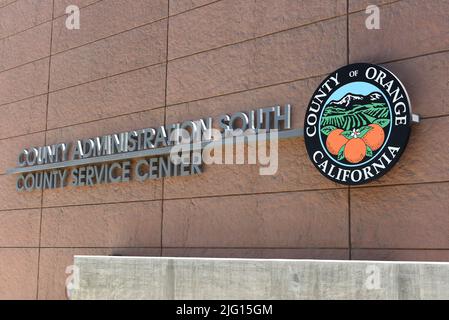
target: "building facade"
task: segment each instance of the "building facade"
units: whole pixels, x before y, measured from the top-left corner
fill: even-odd
[[[65,299],[65,282],[75,255],[176,256],[266,258],[449,261],[449,32],[449,0],[387,0],[257,0],[0,0],[0,299]],[[324,77],[340,67],[354,62],[368,62],[382,65],[396,74],[408,90],[413,111],[421,116],[421,122],[413,127],[407,150],[394,168],[379,180],[362,186],[352,187],[337,184],[324,178],[310,161],[302,138],[282,140],[279,145],[279,169],[275,175],[261,176],[257,165],[207,165],[201,175],[40,191],[16,192],[16,175],[6,175],[6,170],[17,166],[17,156],[22,149],[148,127],[269,106],[292,104],[292,128],[302,128],[309,99]],[[380,29],[368,29],[366,7],[371,4],[379,6]],[[68,29],[66,9],[70,5],[79,6],[80,29]]]

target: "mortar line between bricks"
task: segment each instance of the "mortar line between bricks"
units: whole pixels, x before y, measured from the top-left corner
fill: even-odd
[[[175,58],[169,60],[167,55],[167,61],[170,62],[200,54],[243,43],[273,35],[287,31],[309,26],[319,23],[343,17],[347,17],[347,13],[326,18],[324,19],[316,20],[312,22],[273,32],[254,37],[231,43],[211,48]],[[139,25],[107,36],[90,41],[78,46],[73,47],[50,54],[53,56],[64,53],[68,51],[92,44],[130,31],[156,23],[172,17],[174,16],[165,16],[156,20]],[[0,41],[9,37],[12,37],[16,35],[55,20],[55,18],[26,29],[17,33],[0,39]],[[11,68],[0,71],[0,74],[14,69],[49,57],[47,56]],[[81,7],[80,10],[103,1],[105,0],[100,0],[84,7]],[[362,10],[358,11],[349,13],[352,14],[364,11]],[[403,58],[391,61],[394,62],[403,60]],[[393,3],[388,3],[379,6],[386,6]],[[208,6],[214,3],[210,3],[200,7]],[[59,91],[63,89],[59,89],[51,92]],[[404,0],[399,0],[394,3]],[[223,1],[219,0],[215,2]],[[441,52],[448,51],[445,50]],[[195,8],[191,10],[197,9]]]
[[[377,188],[393,187],[410,186],[421,185],[440,184],[448,183],[449,181],[449,180],[442,180],[440,181],[431,181],[419,182],[403,183],[389,184],[369,185],[370,184],[366,185],[353,186],[351,190],[356,191],[360,189]]]
[[[272,195],[292,193],[320,192],[337,191],[341,190],[342,191],[347,190],[347,187],[342,185],[341,187],[322,188],[318,189],[296,190],[270,191],[251,193],[222,194],[188,197],[175,197],[165,198],[164,201],[190,200],[201,199],[210,199],[236,197],[243,196],[241,197],[249,196]],[[109,205],[115,205],[131,203],[151,202],[156,201],[162,201],[161,197],[156,199],[140,200],[135,200],[115,202],[89,203],[73,205],[74,204],[69,204],[44,206],[41,208],[45,209],[92,206]],[[449,180],[445,181],[418,182],[414,183],[390,184],[372,186],[357,186],[354,191],[370,188],[385,188],[414,186],[425,185],[444,184],[449,183]],[[41,207],[31,207],[27,208],[22,208],[0,209],[0,212],[39,209]]]
[[[340,15],[332,17],[297,26],[282,30],[271,33],[266,34],[251,38],[245,39],[241,41],[235,42],[216,47],[186,55],[174,58],[170,60],[168,58],[168,49],[167,52],[167,57],[166,62],[172,62],[181,59],[190,57],[199,54],[211,51],[217,50],[234,45],[236,45],[276,34],[281,32],[293,30],[299,28],[306,27],[318,23],[342,17],[346,15]],[[65,50],[59,51],[55,53],[50,53],[51,56],[55,56],[66,52],[86,46],[121,34],[143,27],[162,21],[165,19],[169,20],[168,17],[164,17],[129,29],[127,29],[114,34],[85,43],[81,45],[69,48]],[[50,56],[47,56],[28,62],[0,71],[0,74],[7,71],[30,64],[49,57]],[[49,22],[53,20],[49,20],[26,30],[29,30],[36,27]],[[66,88],[62,88],[51,92],[53,92],[65,89]],[[168,47],[168,41],[167,43],[167,49]],[[53,23],[52,26],[53,29]]]
[[[197,6],[190,9],[185,10],[172,15],[168,14],[170,18],[185,14],[198,9],[212,5],[222,1],[224,0],[215,0],[217,1],[212,1],[212,2]],[[378,5],[378,7],[386,6],[399,2],[404,0],[397,0],[391,2]],[[350,12],[350,14],[364,12],[365,10],[366,9],[361,9],[359,10],[355,10]]]
[[[309,80],[315,78],[324,76],[325,74],[321,75],[316,75],[305,78],[303,78],[276,83],[257,87],[218,95],[198,99],[189,101],[172,104],[168,104],[167,108],[189,103],[221,97],[260,89],[267,88],[279,85],[287,84],[299,81],[304,81]],[[78,123],[75,123],[63,126],[50,128],[49,131],[59,129],[90,123],[98,121],[106,120],[118,117],[123,116],[164,108],[166,106],[160,106],[155,108],[147,109],[140,111],[136,111],[99,119],[96,119]],[[130,72],[132,72],[150,67],[164,64],[164,62],[152,65],[131,70],[118,74],[100,79],[94,80],[87,82],[88,83],[103,80],[108,78],[118,76]],[[41,96],[48,94],[47,93],[40,94],[4,104],[0,104],[0,110],[4,106],[32,99]],[[64,90],[69,88],[64,88],[49,92],[52,93]],[[84,83],[73,86],[73,87],[80,86],[87,83]],[[7,138],[1,138],[0,141],[5,139]],[[18,135],[19,136],[27,135],[28,134]]]
[[[348,186],[347,190],[348,194],[348,237],[349,258],[349,260],[352,260],[352,220],[351,201],[351,186]]]
[[[26,62],[22,64],[6,69],[0,70],[0,76],[3,73],[14,70],[14,69],[23,67],[40,61],[42,60],[49,59],[50,57],[50,55],[48,55],[43,57],[42,57],[32,61]]]
[[[25,101],[25,100],[29,100],[42,96],[49,94],[47,92],[43,92],[45,93],[42,93],[30,96],[16,100],[9,102],[5,102],[7,103],[0,104],[0,108],[4,106],[8,106],[9,105],[14,104]]]
[[[53,19],[46,20],[35,25],[29,27],[25,29],[19,31],[15,33],[7,35],[1,38],[0,37],[0,41],[19,35],[34,28],[38,27],[46,23],[55,21],[61,17],[65,16],[65,14],[54,17],[51,18]],[[84,9],[100,2],[105,1],[103,0],[99,0],[97,1],[92,3],[85,6],[83,6],[79,7],[80,11],[83,9]],[[2,7],[0,7],[0,11],[4,8],[14,3],[20,1],[18,0],[15,1]]]
[[[46,209],[58,208],[75,207],[92,206],[107,205],[111,205],[133,203],[149,202],[160,201],[164,200],[167,201],[190,200],[199,199],[206,199],[225,198],[243,196],[243,197],[248,196],[268,195],[272,195],[290,193],[314,192],[327,191],[334,191],[345,190],[344,186],[338,187],[319,189],[299,190],[272,191],[270,191],[255,193],[240,193],[232,194],[214,195],[210,195],[190,197],[180,197],[166,198],[164,199],[160,198],[148,200],[136,200],[117,202],[93,203],[88,204],[72,205],[67,205],[45,206],[42,208]]]
[[[169,198],[163,199],[167,201],[184,200],[201,199],[216,198],[220,198],[242,196],[253,196],[275,194],[292,193],[307,192],[328,191],[332,191],[345,190],[344,186],[341,187],[327,188],[320,189],[298,190],[292,190],[252,193],[225,194],[223,195],[212,195],[192,197],[185,197]],[[138,200],[134,200],[115,202],[88,203],[80,204],[73,204],[51,205],[44,206],[41,208],[46,209],[64,208],[75,207],[97,206],[108,205],[112,205],[127,204],[149,202],[162,201],[162,198],[155,198],[157,199]],[[40,209],[40,207],[31,207],[27,208],[0,209],[0,212],[25,210]]]
[[[168,125],[167,124],[167,94],[168,90],[167,86],[168,82],[168,61],[169,39],[169,23],[171,19],[167,18],[166,31],[166,54],[165,58],[166,62],[165,67],[165,81],[164,104],[164,126]],[[165,181],[165,177],[162,177],[161,185],[161,189],[162,197],[161,204],[160,237],[160,250],[161,250],[160,254],[162,257],[163,241],[163,234],[164,212],[164,201]],[[170,8],[170,1],[167,1],[167,13],[169,16]]]
[[[107,246],[103,247],[95,246],[41,246],[40,248],[43,249],[150,249],[161,250],[161,248],[156,246]],[[0,250],[3,249],[40,249],[38,248],[40,247],[32,246],[0,246]]]
[[[56,127],[48,129],[48,131],[52,131],[60,129],[82,125],[105,120],[108,120],[120,117],[134,115],[151,111],[158,110],[164,108],[164,106],[160,106],[156,107],[133,112],[116,115],[105,118],[91,120],[79,123],[76,123],[63,126],[59,127]]]
[[[412,56],[404,57],[396,59],[389,60],[384,62],[380,62],[379,64],[389,64],[399,62],[403,62],[409,60],[425,57],[435,55],[449,52],[449,49],[441,49],[443,50],[439,50],[427,53],[420,54]],[[402,1],[404,0],[400,0]]]
[[[170,62],[188,57],[205,52],[217,50],[226,47],[242,43],[272,35],[282,32],[308,26],[317,23],[334,19],[342,17],[343,15],[336,16],[319,20],[309,23],[270,33],[251,38],[246,39],[236,42],[223,45],[205,50],[200,51],[190,54],[178,57],[168,60],[168,50],[167,53],[167,59],[166,61]],[[169,20],[169,16],[163,16],[165,17],[149,22],[121,31],[117,33],[100,38],[94,40],[89,42],[60,51],[53,53],[49,54],[55,56],[75,49],[76,49],[101,41],[127,32],[159,22],[165,19]],[[8,38],[13,37],[19,34],[40,26],[46,23],[54,21],[53,18],[52,20],[48,20],[26,29],[12,35],[9,35],[3,38],[0,38],[0,42],[1,41]],[[18,67],[49,57],[47,55],[46,57],[35,60],[4,70],[0,71],[0,73],[11,70]],[[100,2],[104,0],[100,0]],[[52,25],[53,28],[53,22]],[[167,45],[168,48],[168,42]]]
[[[133,200],[117,202],[110,202],[96,203],[74,204],[69,204],[49,206],[44,206],[41,208],[45,209],[71,208],[72,207],[86,207],[110,205],[131,204],[136,203],[155,202],[160,201],[163,199],[161,198],[156,198],[158,199],[137,200]],[[5,209],[0,209],[0,212],[17,211],[31,210],[35,210],[40,209],[40,207],[31,207],[27,208],[23,208]]]
[[[97,4],[104,1],[105,0],[99,0],[95,1],[86,5],[82,6],[78,6],[78,7],[80,10],[80,12],[84,9]],[[63,14],[59,14],[61,15],[55,16],[53,17],[53,21],[58,19],[66,15],[65,13]]]
[[[37,24],[22,30],[17,32],[13,34],[8,35],[1,38],[0,37],[0,41],[1,41],[17,36],[30,30],[34,28],[40,27],[41,26],[49,22],[52,22],[51,18],[50,20],[46,20]],[[1,7],[0,10],[2,9]]]
[[[449,114],[445,115],[444,115],[428,116],[420,117],[420,120],[428,120],[433,119],[444,118],[449,116]]]
[[[121,114],[113,116],[106,118],[97,119],[84,122],[80,123],[72,124],[61,127],[52,128],[45,130],[41,130],[24,134],[2,138],[0,138],[0,141],[5,140],[22,137],[25,136],[40,133],[49,132],[61,129],[83,125],[104,120],[109,120],[120,117],[134,115],[151,111],[158,110],[164,108],[164,106],[159,106],[159,107],[148,109],[146,109],[129,113]]]
[[[308,23],[272,32],[257,36],[230,43],[207,49],[198,51],[193,53],[173,58],[168,60],[168,62],[172,62],[208,52],[215,51],[228,47],[234,46],[268,37],[285,32],[292,31],[292,30],[304,28],[320,23],[338,19],[346,16],[346,14],[342,14],[344,15],[339,15],[323,19],[318,20]]]
[[[205,50],[200,51],[190,54],[178,57],[169,60],[167,55],[167,61],[170,62],[210,51],[217,50],[226,47],[239,44],[246,42],[273,35],[279,33],[305,27],[318,23],[340,18],[346,16],[348,21],[347,13],[343,15],[339,15],[323,19],[318,20],[308,23],[277,31],[270,33],[265,34],[255,37],[235,42],[212,48]],[[57,52],[51,55],[56,55],[94,43],[126,32],[159,22],[165,19],[168,19],[174,16],[163,16],[165,17],[149,22],[145,23],[135,27],[129,29],[123,30],[117,33],[85,43],[81,45]],[[12,37],[18,34],[39,26],[46,23],[53,21],[59,17],[49,20],[24,30],[17,33],[0,39],[0,41],[9,37]],[[84,7],[81,7],[80,10],[96,4],[105,0],[100,0]],[[404,0],[399,0],[394,2],[383,4],[378,7],[387,6]],[[223,0],[218,0],[218,1],[211,3],[192,9],[192,10],[213,4]],[[43,59],[49,56],[42,58],[20,65],[21,66]],[[349,13],[349,15],[361,12],[365,10],[360,10]],[[1,71],[0,73],[6,71],[11,70],[20,66],[16,66],[16,67],[9,69]],[[402,59],[392,60],[391,62],[401,61]],[[444,52],[448,50],[444,50],[440,52]],[[64,15],[58,16],[60,17]]]
[[[280,82],[276,82],[265,85],[230,92],[216,95],[203,97],[196,99],[177,102],[167,105],[167,107],[171,107],[187,103],[190,103],[209,99],[221,97],[229,95],[236,94],[248,91],[260,89],[285,84],[312,79],[318,77],[322,77],[328,75],[328,73],[317,75],[313,75],[308,77],[302,78],[298,78],[290,80]],[[125,71],[115,74],[96,79],[62,88],[48,92],[53,93],[95,82],[122,75],[128,73],[151,67],[154,67],[163,64],[167,62],[160,62],[158,63],[152,64],[142,67]],[[445,50],[437,51],[429,53],[413,56],[406,57],[394,60],[388,60],[381,62],[376,62],[379,64],[388,64],[392,63],[405,61],[417,58],[429,56],[436,54],[446,53],[449,52],[449,48]],[[41,96],[48,93],[41,93],[39,94],[30,96],[20,99],[0,104],[0,108],[4,106],[20,102]],[[51,57],[49,56],[30,62],[25,64],[28,64],[44,59]],[[53,129],[62,128],[62,127],[51,128]],[[108,119],[107,117],[102,119]]]
[[[395,0],[390,2],[378,4],[376,6],[380,8],[381,7],[386,7],[390,6],[399,2],[403,2],[405,0]],[[348,6],[348,11],[350,15],[358,13],[365,12],[366,8],[352,11],[349,11],[349,7]]]
[[[319,23],[341,18],[343,17],[347,17],[348,11],[343,14],[316,20],[314,21],[303,24],[272,32],[271,32],[250,38],[234,42],[203,50],[197,51],[197,52],[169,59],[168,62],[172,62],[181,59],[190,57],[195,55],[204,53],[220,49],[231,46],[236,45],[266,37],[267,37],[292,30],[310,26]],[[380,7],[387,6],[403,0],[399,0],[394,2],[382,4],[377,6]],[[352,12],[350,12],[349,15],[360,13],[365,11],[365,9]],[[201,6],[202,7],[208,6],[215,3],[224,0],[218,0],[218,1]],[[169,16],[170,19],[174,16]],[[183,14],[182,12],[178,14]],[[195,10],[196,8],[192,9]]]
[[[170,18],[185,14],[186,13],[190,13],[188,12],[194,11],[201,8],[209,6],[222,1],[223,0],[217,0],[201,5],[188,9],[187,10],[176,13],[177,14],[170,15],[170,11],[169,14],[169,16]],[[170,0],[169,1],[170,3]]]
[[[83,122],[70,124],[64,126],[51,128],[46,131],[52,131],[91,123],[106,120],[110,120],[115,118],[127,116],[161,109],[166,107],[162,106],[159,107],[153,108],[136,111],[120,114],[106,118],[96,119],[91,120]],[[247,90],[239,92],[231,93],[228,95],[235,94],[272,87],[279,85],[285,84],[298,81],[304,81],[319,77],[320,76],[315,76],[310,78],[298,80],[292,80],[294,81],[278,84],[270,85],[266,87],[261,87]],[[47,130],[40,130],[36,131],[0,138],[0,141],[5,140],[17,138],[39,133],[43,133]],[[420,120],[429,120],[434,119],[445,118],[449,116],[449,114],[442,114],[444,115],[429,116],[425,116],[420,118]],[[169,108],[176,107],[183,104],[188,103],[210,99],[218,98],[222,96],[216,96],[211,98],[179,103],[166,106]],[[24,99],[24,100],[28,100],[48,94],[44,93],[33,97]],[[16,101],[12,103],[17,103]]]
[[[12,139],[23,137],[30,135],[41,133],[45,133],[46,132],[45,128],[44,130],[35,131],[27,133],[17,135],[13,136],[9,136],[0,138],[0,141]]]
[[[328,246],[330,247],[323,246],[319,246],[315,247],[311,246],[295,246],[291,247],[287,246],[283,247],[282,246],[278,247],[273,247],[267,246],[262,247],[242,246],[231,246],[227,247],[213,246],[209,247],[201,246],[184,246],[186,247],[178,246],[168,246],[163,249],[299,249],[312,250],[316,249],[321,250],[330,250],[328,249],[337,250],[348,250],[348,247],[342,247]],[[383,248],[377,247],[361,247],[359,248],[357,247],[352,249],[363,250],[445,250],[449,251],[449,247],[424,248],[409,248],[381,247]]]
[[[167,105],[167,107],[171,107],[187,103],[190,103],[209,99],[216,98],[239,93],[285,84],[312,79],[314,78],[327,76],[330,73],[325,73],[318,75],[312,75],[308,77],[302,78],[298,78],[290,80],[272,83],[256,87],[239,90],[221,94],[211,96],[203,97],[196,99],[177,102]],[[159,65],[166,63],[164,61],[159,63],[153,64],[135,69],[128,70],[120,73],[89,81],[63,88],[49,92],[52,93],[94,82],[99,81],[142,69]],[[386,60],[382,62],[377,62],[377,64],[388,64],[396,62],[400,62],[410,60],[417,58],[429,56],[436,54],[446,53],[449,52],[449,48],[445,50],[437,51],[420,55],[401,58],[402,59],[390,60]],[[0,108],[4,106],[20,102],[41,96],[48,93],[41,93],[16,100],[0,104]]]
[[[297,78],[295,79],[272,83],[265,85],[249,88],[245,88],[245,89],[211,96],[203,97],[196,99],[177,102],[169,104],[168,103],[168,107],[171,107],[188,103],[211,99],[244,92],[249,91],[271,87],[279,85],[293,83],[293,82],[309,80],[314,78],[323,77],[327,76],[330,72],[321,74],[309,76],[304,78]],[[415,56],[404,57],[404,58],[393,60],[388,60],[377,62],[373,62],[381,65],[388,64],[395,62],[400,62],[422,57],[434,55],[434,54],[449,53],[449,48],[444,50],[438,51],[424,54]]]
[[[84,122],[80,123],[70,124],[62,127],[58,127],[52,128],[45,130],[40,130],[22,134],[11,136],[4,137],[0,138],[0,141],[12,139],[19,138],[40,133],[44,133],[66,128],[71,127],[83,125],[95,122],[106,120],[110,120],[115,118],[143,113],[164,108],[164,106],[154,108],[141,110],[129,113],[121,114],[113,116],[106,118],[97,119]],[[449,115],[440,115],[434,116],[420,117],[420,120],[430,120],[434,119],[445,118],[449,116]],[[0,173],[0,175],[4,175],[4,173]]]
[[[350,36],[349,27],[349,0],[346,0],[346,43],[347,47],[346,54],[346,63],[349,64],[350,59],[350,55],[349,51],[350,49],[350,45],[349,34]]]
[[[253,91],[285,84],[287,84],[299,81],[305,81],[324,76],[323,75],[319,75],[317,76],[313,76],[309,78],[299,79],[294,80],[286,82],[278,83],[260,87],[248,89],[246,90],[223,94],[223,95],[209,97],[191,101],[178,103],[169,105],[166,106],[168,108],[173,108],[188,103],[196,102],[210,99],[219,98],[224,96],[236,94]],[[129,113],[125,113],[103,118],[90,120],[83,122],[70,124],[63,126],[50,128],[46,131],[51,131],[76,126],[87,124],[100,121],[113,119],[118,117],[127,116],[140,113],[148,112],[154,110],[158,110],[166,107],[164,106],[161,106],[153,108],[140,110],[141,111],[134,111]],[[17,138],[29,135],[46,132],[43,130],[39,130],[33,132],[16,135],[0,138],[0,141],[15,138]],[[440,118],[444,118],[449,116],[449,114],[443,114],[445,115],[427,116],[421,116],[420,120],[427,120]],[[46,93],[27,98],[14,102],[5,104],[0,106],[0,108],[7,105],[16,103],[27,100],[30,100],[48,94]]]
[[[348,209],[348,257],[350,261],[352,258],[351,245],[352,247],[351,230],[351,201],[350,196],[351,188],[349,185],[347,188],[348,195],[347,193]],[[349,0],[346,0],[346,47],[347,45],[346,51],[347,57],[346,55],[347,62],[346,60],[348,66],[349,65],[350,59],[350,42],[349,38],[350,34],[349,27]]]
[[[111,78],[119,76],[148,68],[155,67],[165,64],[165,62],[160,62],[151,64],[133,69],[128,70],[96,79],[91,80],[81,83],[62,88],[30,96],[16,100],[0,104],[0,108],[4,106],[13,104],[38,97],[43,95],[50,94],[80,86]],[[49,56],[42,58],[25,64],[31,64],[37,61],[45,59],[52,57],[53,56]],[[8,70],[9,71],[13,70],[16,68]]]
[[[96,82],[103,80],[108,79],[119,76],[129,73],[141,70],[148,68],[160,66],[166,63],[164,62],[156,62],[158,63],[151,64],[136,68],[124,71],[111,75],[105,76],[100,78],[87,81],[82,83],[71,85],[70,86],[49,91],[49,94],[55,93],[61,91],[65,91],[63,90],[69,89]]]
[[[169,17],[165,16],[161,18],[159,18],[150,22],[147,22],[143,24],[124,30],[118,32],[113,34],[84,43],[78,46],[71,47],[67,49],[53,53],[51,54],[54,56],[76,49],[105,40],[113,37],[119,35],[135,30],[141,28],[160,22],[168,18]]]
[[[213,96],[209,96],[196,99],[179,102],[171,103],[173,104],[168,104],[167,107],[173,107],[185,104],[197,102],[211,99],[224,97],[226,96],[248,92],[261,89],[268,88],[281,85],[288,84],[300,81],[305,81],[310,80],[316,78],[320,78],[325,76],[328,74],[321,74],[319,75],[314,75],[309,77],[303,78],[299,78],[297,79],[274,83],[251,88],[248,88],[241,90],[219,94]]]
[[[232,250],[235,249],[258,250],[262,250],[266,249],[271,250],[324,250],[349,250],[345,247],[320,247],[322,246],[316,247],[305,246],[303,247],[290,247],[286,246],[272,247],[267,247],[237,246],[223,247],[219,246],[215,247],[195,246],[184,247],[180,246],[166,246],[162,250],[168,249],[221,249],[228,249]],[[158,246],[42,246],[41,249],[150,249],[161,250]],[[38,249],[38,247],[32,246],[0,246],[0,250],[3,249]],[[442,250],[449,250],[449,249],[439,249]]]
[[[19,1],[20,0],[15,0],[2,6],[0,6],[0,10],[13,4]]]
[[[217,249],[221,250],[225,249],[234,250],[232,249],[251,250],[266,250],[264,249],[273,250],[340,250],[342,251],[349,249],[345,247],[324,247],[320,246],[316,247],[311,246],[297,247],[299,246],[287,247],[289,246],[271,247],[235,246],[224,247],[216,246],[207,247],[203,246],[190,246],[186,247],[178,246],[165,246],[162,250],[171,249],[183,249],[187,250],[194,249],[201,249],[205,250],[212,249]],[[106,246],[102,247],[94,246],[42,246],[41,249],[114,249],[150,249],[161,250],[159,246]],[[427,247],[423,248],[409,247],[353,247],[353,250],[364,250],[387,251],[391,250],[400,251],[449,251],[449,247]],[[5,249],[37,249],[40,247],[32,246],[0,246],[0,250]]]
[[[68,48],[51,54],[53,56],[55,56],[66,52],[86,46],[118,35],[144,27],[151,25],[169,18],[165,16],[149,22],[147,22],[142,24],[128,29],[123,30],[113,34],[84,43],[80,45]],[[56,20],[56,18],[52,20],[47,20],[43,22],[23,30],[19,32],[5,37],[0,39],[0,41],[13,37],[30,30],[41,26],[45,24]],[[101,0],[93,4],[104,1],[105,0]],[[9,69],[8,70],[14,69],[16,67]],[[31,61],[33,62],[37,60]],[[53,24],[52,22],[52,28]],[[84,8],[84,7],[79,10]]]
[[[40,272],[41,254],[42,232],[43,203],[44,189],[42,189],[41,192],[40,214],[39,229],[39,243],[38,256],[37,275],[36,298],[37,301],[39,298],[39,286]],[[51,65],[51,55],[53,35],[53,24],[51,24],[50,35],[50,42],[49,49],[50,55],[48,65],[47,91],[48,93],[50,89]],[[44,145],[48,144],[47,143],[47,134],[48,114],[49,98],[49,94],[47,94],[46,109],[45,120],[45,124]],[[52,0],[52,20],[54,15],[54,0]]]
[[[9,69],[0,70],[0,74],[9,71],[40,61],[50,57],[51,56],[56,56],[63,53],[76,49],[98,42],[118,35],[143,27],[144,27],[164,20],[168,18],[166,17],[160,19],[131,28],[105,37],[94,40],[95,41],[88,42],[78,46],[54,53],[50,53],[50,55],[45,56],[13,67],[7,68]],[[40,26],[51,21],[49,20],[45,22],[28,29],[27,30]],[[149,65],[146,67],[164,63],[164,62],[160,62],[158,63]],[[66,88],[61,88],[50,92],[55,92]],[[114,76],[114,75],[105,77],[105,78]],[[51,28],[53,31],[53,23]],[[1,42],[4,39],[0,39]],[[89,81],[84,83],[89,83]],[[101,0],[99,1],[105,1]],[[133,69],[136,70],[138,69]]]

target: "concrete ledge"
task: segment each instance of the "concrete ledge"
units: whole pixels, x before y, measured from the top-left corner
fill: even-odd
[[[79,287],[72,290],[72,299],[449,299],[449,263],[417,262],[344,261],[308,260],[237,259],[147,257],[75,256],[75,266],[79,268],[79,280],[74,282]]]

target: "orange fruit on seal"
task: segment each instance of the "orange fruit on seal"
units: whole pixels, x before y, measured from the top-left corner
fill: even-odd
[[[359,162],[365,157],[366,153],[366,145],[364,141],[360,138],[354,138],[349,140],[346,144],[344,151],[344,156],[347,161],[351,163],[357,163]]]
[[[326,147],[329,152],[333,155],[338,155],[338,153],[342,146],[346,144],[348,141],[348,139],[342,135],[340,134],[344,131],[341,129],[334,129],[334,130],[330,132],[327,138],[326,143]]]
[[[372,129],[367,132],[362,138],[366,145],[372,149],[374,151],[378,150],[382,145],[385,139],[385,136],[383,128],[380,125],[376,124],[371,124],[369,125]]]

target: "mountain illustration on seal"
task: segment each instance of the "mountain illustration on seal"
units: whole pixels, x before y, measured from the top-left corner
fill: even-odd
[[[378,92],[373,92],[367,95],[357,95],[359,94],[348,93],[339,100],[333,100],[328,103],[325,108],[321,120],[321,127],[332,126],[345,130],[349,130],[370,124],[380,119],[389,119],[389,109],[386,101],[382,94]]]

